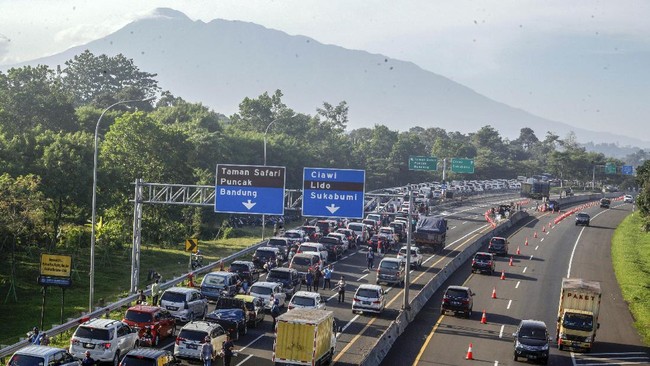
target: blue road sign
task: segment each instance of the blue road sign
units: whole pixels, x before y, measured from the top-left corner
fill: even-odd
[[[215,201],[215,212],[222,213],[284,215],[285,167],[218,164],[216,174]]]
[[[303,175],[302,216],[332,217],[363,218],[364,210],[365,176],[365,170],[334,169],[328,168],[304,168]]]
[[[632,165],[623,165],[621,169],[622,174],[625,175],[634,175],[634,170]]]

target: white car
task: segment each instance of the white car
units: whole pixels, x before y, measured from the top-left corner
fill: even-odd
[[[357,289],[353,298],[352,307],[352,312],[370,312],[379,314],[385,309],[385,294],[383,289],[380,285],[365,284],[361,284]]]
[[[626,194],[624,197],[624,202],[627,203],[634,203],[634,197],[632,195]]]
[[[310,242],[306,242],[301,244],[298,248],[298,253],[314,253],[319,254],[321,259],[321,263],[324,265],[328,263],[327,258],[328,260],[328,253],[327,249],[323,244],[319,243]]]
[[[217,357],[218,353],[226,339],[226,332],[220,324],[206,321],[192,321],[182,327],[174,344],[173,356],[183,359],[188,359],[201,360],[201,348],[203,343],[205,343],[205,336],[209,337],[214,349],[213,354],[213,360]]]
[[[392,227],[381,227],[379,230],[379,234],[383,236],[385,236],[389,238],[390,242],[395,243],[399,242],[399,238],[395,232],[394,228]]]
[[[271,309],[271,298],[273,295],[274,298],[279,300],[279,307],[286,307],[286,294],[282,288],[282,284],[275,282],[258,281],[251,286],[249,290],[249,295],[255,296],[261,298],[264,302],[264,309]]]
[[[422,264],[423,260],[423,256],[420,251],[419,247],[411,246],[411,254],[410,263],[411,267],[415,268],[419,268]],[[402,246],[399,251],[397,255],[397,259],[401,260],[402,262],[406,263],[407,246]]]
[[[318,309],[322,310],[326,310],[326,300],[322,298],[320,294],[316,292],[302,291],[297,291],[293,296],[289,302],[288,307],[289,310],[297,308]]]
[[[337,232],[332,232],[334,233],[329,233],[327,236],[333,237],[340,238],[343,245],[343,251],[346,252],[349,250],[350,246],[349,240],[345,234]]]
[[[121,357],[138,346],[139,334],[122,321],[109,319],[97,318],[85,322],[76,329],[70,341],[69,353],[76,358],[83,359],[86,351],[90,352],[91,357],[98,362],[110,362],[113,366],[117,366]]]
[[[350,222],[352,223],[348,223],[347,228],[354,231],[357,236],[357,244],[366,243],[369,238],[369,234],[367,228],[364,223],[356,222]]]

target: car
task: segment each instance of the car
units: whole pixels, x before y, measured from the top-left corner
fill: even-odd
[[[286,307],[286,294],[282,288],[282,284],[275,282],[260,281],[251,286],[248,294],[261,298],[264,302],[264,309],[270,310],[272,305],[271,301],[271,297],[279,300],[279,307]]]
[[[138,332],[139,342],[139,346],[158,346],[161,339],[175,336],[176,326],[176,320],[172,316],[168,310],[159,306],[141,305],[136,305],[129,308],[126,312],[122,321],[134,329]]]
[[[346,234],[337,232],[331,232],[325,237],[332,237],[340,239],[340,241],[343,251],[346,252],[350,249],[350,243]]]
[[[602,198],[600,201],[600,207],[603,208],[610,208],[611,202],[611,200],[607,198]]]
[[[114,366],[118,366],[121,356],[126,354],[130,351],[138,346],[138,333],[125,323],[121,321],[110,319],[96,318],[87,321],[79,325],[72,336],[70,342],[69,352],[75,357],[79,359],[83,359],[86,351],[89,351],[92,358],[99,362],[110,362]]]
[[[171,351],[159,349],[151,349],[139,348],[131,351],[126,354],[120,363],[120,366],[171,366],[180,365],[180,361],[176,359]]]
[[[231,263],[228,269],[229,272],[236,273],[242,281],[248,281],[249,285],[259,280],[259,271],[255,267],[254,263],[251,261],[236,260]]]
[[[368,250],[371,250],[376,252],[379,246],[379,243],[381,243],[382,248],[386,248],[387,246],[388,241],[386,237],[379,235],[376,234],[371,236],[367,243],[368,247]]]
[[[292,297],[287,306],[288,309],[291,310],[297,308],[302,308],[315,309],[326,310],[326,299],[322,298],[320,294],[316,292],[302,291],[297,291]]]
[[[506,256],[508,255],[508,245],[509,243],[506,238],[500,237],[492,237],[489,242],[488,247],[488,253],[492,253],[497,255]]]
[[[190,360],[201,360],[201,347],[207,337],[209,337],[214,350],[213,356],[213,360],[217,357],[218,353],[222,348],[223,343],[227,338],[227,333],[220,324],[211,322],[200,320],[189,322],[183,326],[179,332],[174,345],[174,349],[173,353],[175,357]]]
[[[320,230],[322,234],[322,235],[326,235],[336,230],[338,226],[336,221],[334,220],[317,220],[316,225]]]
[[[284,237],[272,237],[268,239],[266,246],[278,248],[280,253],[279,253],[281,261],[285,261],[291,248],[291,242],[288,238]]]
[[[81,366],[81,361],[66,350],[59,348],[41,345],[30,345],[16,351],[7,362],[6,366],[48,366],[52,365],[61,366]]]
[[[322,236],[322,232],[318,226],[304,225],[299,228],[302,230],[306,233],[309,239],[307,240],[316,241]]]
[[[473,307],[473,296],[475,295],[469,287],[452,285],[447,287],[443,296],[441,307],[441,314],[445,314],[447,312],[451,312],[455,314],[460,313],[464,314],[466,318],[471,318]]]
[[[223,271],[209,272],[203,278],[200,287],[201,295],[207,299],[213,301],[222,296],[233,296],[238,293],[239,288],[241,281],[239,277],[236,273]]]
[[[300,245],[297,253],[307,253],[305,252],[315,253],[320,255],[320,260],[323,265],[327,263],[327,259],[329,254],[327,250],[323,244],[311,242],[307,242]]]
[[[514,343],[514,360],[517,361],[519,357],[523,357],[530,361],[531,360],[538,360],[543,364],[547,364],[549,359],[549,347],[550,337],[545,323],[542,321],[528,319],[520,322],[515,333],[513,333]]]
[[[239,308],[223,308],[221,309],[217,309],[209,313],[205,316],[205,320],[207,321],[216,323],[222,326],[230,335],[233,340],[239,340],[240,336],[247,334],[247,312]]]
[[[385,292],[381,286],[369,284],[360,284],[353,297],[352,306],[352,313],[361,312],[367,312],[381,314],[385,307]]]
[[[321,259],[320,254],[316,253],[298,253],[293,256],[290,265],[289,263],[289,268],[295,269],[303,279],[309,269],[318,267]]]
[[[163,307],[169,311],[173,317],[181,321],[185,322],[203,318],[208,311],[208,301],[196,288],[177,287],[173,287],[164,291],[164,292],[160,300],[160,306]]]
[[[349,248],[356,248],[357,240],[357,236],[355,232],[353,230],[345,228],[340,228],[336,230],[336,233],[339,233],[344,234],[349,244]]]
[[[264,320],[265,316],[264,307],[264,303],[263,299],[255,296],[242,294],[238,294],[233,298],[241,300],[244,302],[248,315],[248,325],[255,328],[258,324]]]
[[[357,244],[366,243],[369,238],[368,231],[366,225],[362,223],[358,222],[350,222],[347,226],[348,229],[354,231],[354,232],[356,236]]]
[[[385,227],[381,227],[379,230],[379,235],[383,236],[388,238],[389,244],[393,243],[397,243],[399,242],[399,238],[395,231],[395,229],[391,226],[387,226]]]
[[[275,247],[264,246],[256,249],[252,257],[252,261],[257,269],[266,269],[265,266],[268,262],[272,262],[272,263],[276,262],[276,258],[281,260],[281,254],[279,249]]]
[[[297,250],[297,248],[300,244],[309,240],[309,236],[307,233],[300,229],[292,229],[294,230],[289,230],[285,232],[283,236],[288,239],[290,244],[291,248]]]
[[[405,281],[405,269],[404,263],[401,259],[384,257],[380,262],[377,268],[376,284],[385,283],[388,285],[392,284],[400,286],[403,286]]]
[[[586,213],[582,212],[581,212],[577,214],[575,218],[575,224],[576,226],[579,225],[589,226],[590,224],[590,215]]]
[[[472,272],[481,272],[479,273],[485,272],[491,275],[495,272],[495,265],[494,254],[485,252],[477,252],[474,256],[472,260],[471,266]]]
[[[624,194],[624,199],[623,199],[625,203],[634,203],[634,197],[631,195],[630,194],[626,194],[625,196]]]
[[[407,232],[407,228],[403,222],[398,221],[394,221],[390,223],[389,224],[389,225],[394,231],[397,236],[398,240],[398,242],[404,241],[406,238]]]
[[[283,290],[287,295],[287,297],[291,297],[296,292],[300,290],[302,285],[302,280],[300,275],[296,269],[283,267],[271,269],[268,274],[266,280],[269,282],[274,282],[281,283]]]
[[[422,264],[423,260],[423,256],[420,251],[420,248],[415,246],[411,246],[410,250],[411,254],[410,261],[410,266],[413,268],[420,268]],[[403,261],[404,265],[406,265],[406,260],[407,246],[402,246],[398,252],[397,258]]]
[[[328,236],[319,238],[319,243],[324,245],[328,253],[328,261],[331,262],[338,260],[343,256],[344,252],[342,242],[339,237]]]

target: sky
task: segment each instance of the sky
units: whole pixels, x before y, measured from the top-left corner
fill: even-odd
[[[194,20],[209,21],[216,18],[251,22],[294,35],[308,36],[322,43],[371,52],[414,63],[424,69],[449,78],[495,100],[545,118],[592,130],[610,132],[650,141],[650,0],[554,0],[542,1],[506,0],[374,0],[212,0],[174,1],[157,0],[0,0],[0,65],[7,65],[55,54],[109,34],[161,6],[181,11]]]

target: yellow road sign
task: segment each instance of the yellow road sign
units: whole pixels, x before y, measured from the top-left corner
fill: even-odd
[[[185,244],[185,251],[190,252],[196,253],[198,250],[198,239],[194,238],[190,239],[186,239]]]
[[[70,277],[71,273],[71,256],[46,254],[41,254],[41,258],[40,273],[43,276]]]

